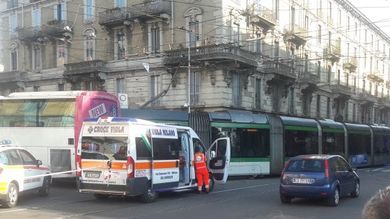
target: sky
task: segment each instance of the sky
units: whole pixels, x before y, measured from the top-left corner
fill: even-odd
[[[390,37],[390,0],[348,0],[352,3],[374,23],[380,28]]]

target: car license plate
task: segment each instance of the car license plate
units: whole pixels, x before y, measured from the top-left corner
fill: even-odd
[[[99,178],[101,173],[100,171],[87,171],[89,172],[85,172],[85,177],[88,178]]]
[[[302,184],[313,184],[315,180],[316,179],[306,178],[293,178],[292,181],[293,183]]]

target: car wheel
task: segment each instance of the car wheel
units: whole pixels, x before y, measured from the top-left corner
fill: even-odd
[[[49,177],[45,177],[43,180],[43,182],[42,186],[39,191],[39,195],[42,196],[48,196],[50,191],[50,179]]]
[[[280,195],[280,199],[283,204],[286,204],[291,203],[292,198],[288,196],[281,194]]]
[[[19,193],[18,188],[15,183],[10,182],[12,183],[9,184],[7,196],[5,201],[2,203],[5,207],[10,208],[15,207],[18,201]]]
[[[328,197],[328,202],[329,206],[338,206],[340,199],[340,193],[338,188],[336,187],[329,198]]]
[[[353,192],[351,194],[352,197],[355,198],[359,197],[360,193],[360,185],[359,181],[356,181],[355,183],[355,187]]]
[[[140,197],[141,201],[145,203],[149,203],[153,202],[157,199],[158,195],[157,193],[150,188],[148,188]]]
[[[95,193],[94,196],[96,199],[102,200],[106,200],[109,196],[110,195],[104,194],[99,194]]]

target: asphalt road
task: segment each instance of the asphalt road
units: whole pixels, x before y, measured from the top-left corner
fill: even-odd
[[[145,204],[134,198],[112,198],[103,201],[97,200],[91,195],[78,193],[72,183],[54,183],[49,197],[39,197],[34,194],[29,194],[21,197],[18,206],[12,209],[0,208],[0,217],[9,219],[16,218],[57,218],[140,218],[144,219],[149,218],[169,219],[176,218],[196,219],[203,218],[223,219],[236,218],[284,218],[295,219],[306,218],[310,219],[335,218],[360,218],[361,212],[365,202],[379,189],[383,188],[390,184],[390,167],[362,169],[358,170],[361,179],[361,194],[358,199],[344,198],[338,207],[329,207],[323,201],[295,199],[292,204],[280,204],[278,189],[279,178],[274,177],[268,177],[252,179],[230,179],[226,185],[216,185],[215,192],[208,194],[196,194],[192,192],[171,193],[163,194],[155,203]]]

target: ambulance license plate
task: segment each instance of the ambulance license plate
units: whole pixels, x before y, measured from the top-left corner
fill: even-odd
[[[86,171],[85,173],[85,177],[88,178],[99,178],[101,173],[100,171]]]

